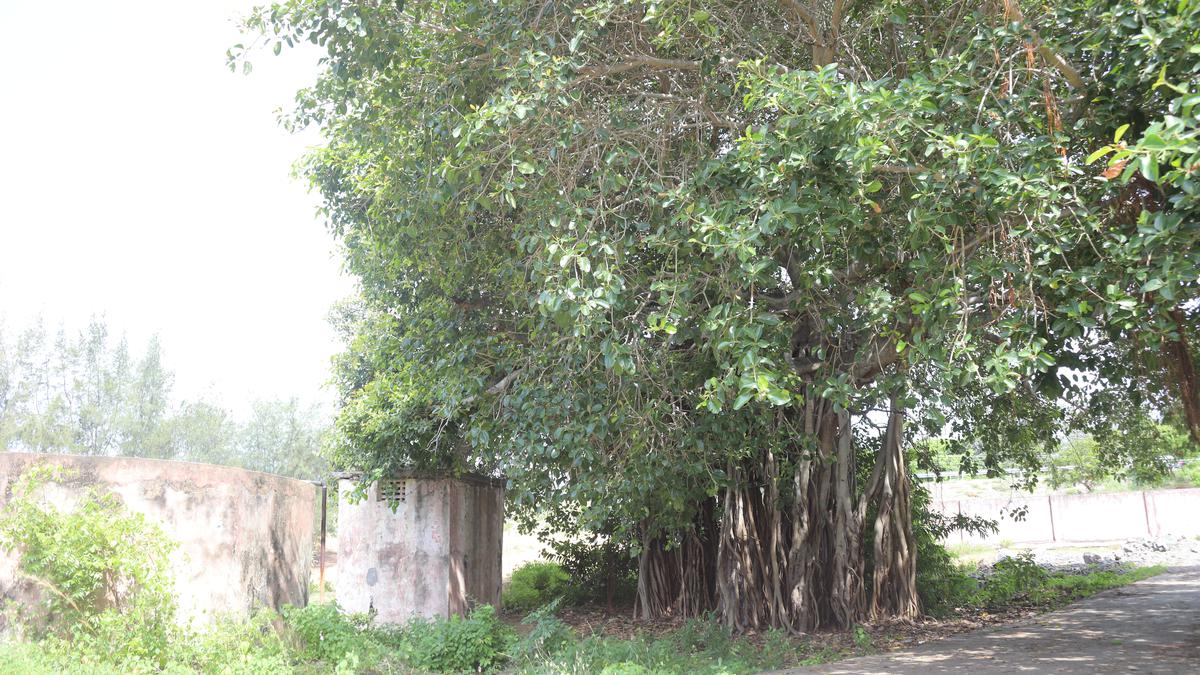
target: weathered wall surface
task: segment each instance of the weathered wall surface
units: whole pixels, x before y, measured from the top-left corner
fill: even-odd
[[[1000,529],[996,534],[982,537],[958,533],[951,534],[951,541],[970,541],[992,543],[1007,540],[1017,543],[1098,541],[1169,535],[1192,536],[1200,535],[1200,489],[1168,489],[1164,490],[1076,495],[1037,496],[1004,500],[988,499],[935,502],[933,506],[949,516],[958,513],[996,520]],[[1023,521],[1014,521],[1010,514],[1020,507],[1027,509]]]
[[[450,520],[452,529],[450,564],[450,613],[465,614],[474,604],[490,604],[499,608],[503,573],[502,547],[504,504],[504,493],[502,489],[484,483],[456,481],[451,487],[452,512]]]
[[[503,532],[503,488],[484,480],[477,481],[410,475],[394,477],[368,487],[365,499],[353,503],[347,496],[355,489],[355,478],[342,478],[339,485],[337,601],[347,612],[376,612],[377,620],[384,623],[403,623],[415,617],[441,617],[464,613],[475,603],[499,604],[501,570],[501,540]]]
[[[180,545],[170,559],[182,622],[193,621],[202,624],[221,614],[246,614],[259,606],[306,605],[314,534],[314,511],[318,488],[308,482],[230,467],[161,460],[12,453],[0,453],[0,504],[7,503],[15,481],[34,464],[57,464],[72,474],[60,484],[49,484],[44,492],[52,505],[69,509],[93,485],[119,495],[126,507],[159,524],[167,535]],[[6,598],[28,597],[28,583],[16,578],[16,555],[0,555],[0,593]]]

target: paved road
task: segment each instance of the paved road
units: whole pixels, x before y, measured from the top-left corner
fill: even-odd
[[[1200,673],[1200,567],[1174,568],[1161,575],[1128,586],[1103,592],[1067,608],[1002,627],[964,634],[928,643],[910,650],[852,659],[825,666],[787,671],[793,673],[865,674],[1014,673]]]

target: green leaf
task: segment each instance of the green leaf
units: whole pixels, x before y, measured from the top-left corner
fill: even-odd
[[[1123,136],[1130,127],[1130,124],[1126,123],[1118,127],[1114,134],[1113,142],[1116,143],[1120,141]]]
[[[778,388],[772,388],[767,395],[768,400],[773,404],[778,405],[783,405],[789,403],[791,400],[791,395],[788,391]]]
[[[754,394],[751,392],[743,393],[736,398],[733,405],[733,410],[740,410],[749,401],[753,398]]]
[[[1101,148],[1091,154],[1086,158],[1085,163],[1090,165],[1100,158],[1112,152],[1115,148],[1110,145]]]
[[[1159,180],[1158,163],[1154,158],[1148,155],[1142,155],[1139,159],[1140,170],[1144,177],[1157,184]]]

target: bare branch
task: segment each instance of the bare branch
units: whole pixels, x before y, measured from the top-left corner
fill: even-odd
[[[522,374],[523,369],[517,369],[510,373],[486,390],[487,395],[496,395],[505,391],[518,376]]]
[[[700,62],[680,59],[669,59],[646,55],[636,55],[629,60],[614,64],[602,66],[591,66],[580,69],[579,73],[586,79],[617,74],[643,67],[652,70],[669,70],[698,71],[701,66]]]

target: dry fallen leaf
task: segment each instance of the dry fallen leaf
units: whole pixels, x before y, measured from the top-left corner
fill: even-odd
[[[1109,180],[1116,178],[1122,173],[1128,163],[1128,159],[1121,159],[1111,165],[1099,175],[1102,179]]]

